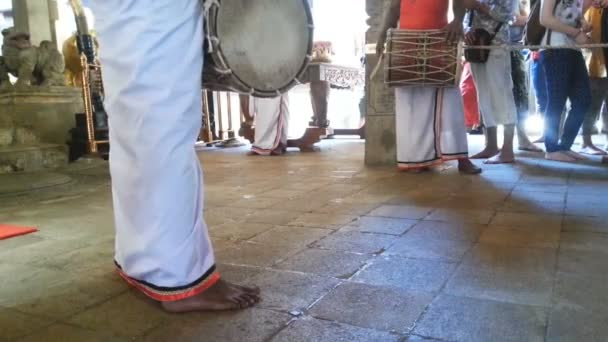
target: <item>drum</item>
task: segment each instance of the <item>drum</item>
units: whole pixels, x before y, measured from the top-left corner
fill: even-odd
[[[305,71],[311,59],[313,40],[313,23],[309,0],[205,0],[204,4],[205,10],[207,38],[205,43],[206,57],[203,75],[203,88],[215,91],[229,91],[261,97],[275,97],[286,92],[299,83],[298,80]]]
[[[388,31],[386,61],[384,69],[385,73],[385,83],[391,87],[402,87],[406,86],[417,87],[423,86],[436,87],[458,87],[461,73],[462,44],[451,44],[446,41],[446,33],[442,30],[410,30],[394,29]]]

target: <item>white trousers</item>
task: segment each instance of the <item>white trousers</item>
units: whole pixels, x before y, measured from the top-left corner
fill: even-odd
[[[396,137],[398,166],[403,169],[419,168],[436,164],[442,161],[464,158],[468,157],[468,146],[464,116],[464,107],[461,93],[459,87],[441,89],[426,87],[403,87],[395,89],[396,117]]]
[[[100,54],[106,93],[105,105],[109,115],[111,152],[110,161],[116,231],[116,247],[115,260],[126,280],[153,298],[161,301],[178,300],[197,294],[211,286],[220,277],[215,271],[213,252],[203,215],[203,190],[202,171],[194,146],[201,125],[201,72],[203,64],[203,21],[200,0],[94,0],[92,4],[101,47]]]
[[[252,147],[252,151],[257,154],[264,155],[269,155],[282,144],[286,147],[287,141],[289,114],[289,99],[287,93],[275,98],[260,98],[250,97],[250,113],[255,119],[255,141]]]
[[[517,111],[513,94],[513,83],[511,75],[511,61],[510,52],[505,50],[498,49],[490,51],[489,60],[485,63],[471,63],[471,69],[475,82],[477,86],[478,100],[483,121],[484,127],[495,127],[499,125],[513,125],[517,123]]]

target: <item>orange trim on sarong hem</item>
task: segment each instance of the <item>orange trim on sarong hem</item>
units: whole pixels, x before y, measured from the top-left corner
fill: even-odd
[[[220,274],[216,271],[200,282],[186,289],[182,289],[174,291],[160,291],[131,278],[121,270],[117,269],[118,274],[129,284],[149,297],[160,302],[168,302],[181,300],[195,296],[207,290],[217,283],[220,279]]]

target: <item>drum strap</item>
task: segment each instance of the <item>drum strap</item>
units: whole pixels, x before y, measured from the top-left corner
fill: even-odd
[[[205,33],[207,37],[208,45],[208,53],[214,52],[214,45],[218,43],[219,39],[216,37],[212,37],[211,34],[210,19],[209,21],[211,8],[215,6],[219,8],[220,4],[218,0],[204,0],[203,7],[203,13],[205,24]]]

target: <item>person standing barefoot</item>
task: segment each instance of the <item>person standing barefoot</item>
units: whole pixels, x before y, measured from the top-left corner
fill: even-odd
[[[109,118],[111,151],[110,156],[116,235],[115,263],[122,278],[151,298],[161,303],[164,309],[171,312],[242,309],[255,305],[260,299],[260,289],[238,286],[221,279],[215,265],[214,253],[203,215],[203,190],[202,169],[194,147],[199,131],[202,108],[201,75],[203,64],[203,42],[204,32],[201,2],[197,0],[92,0],[91,5],[96,18],[96,26],[100,43],[100,57],[106,94],[105,103]]]

